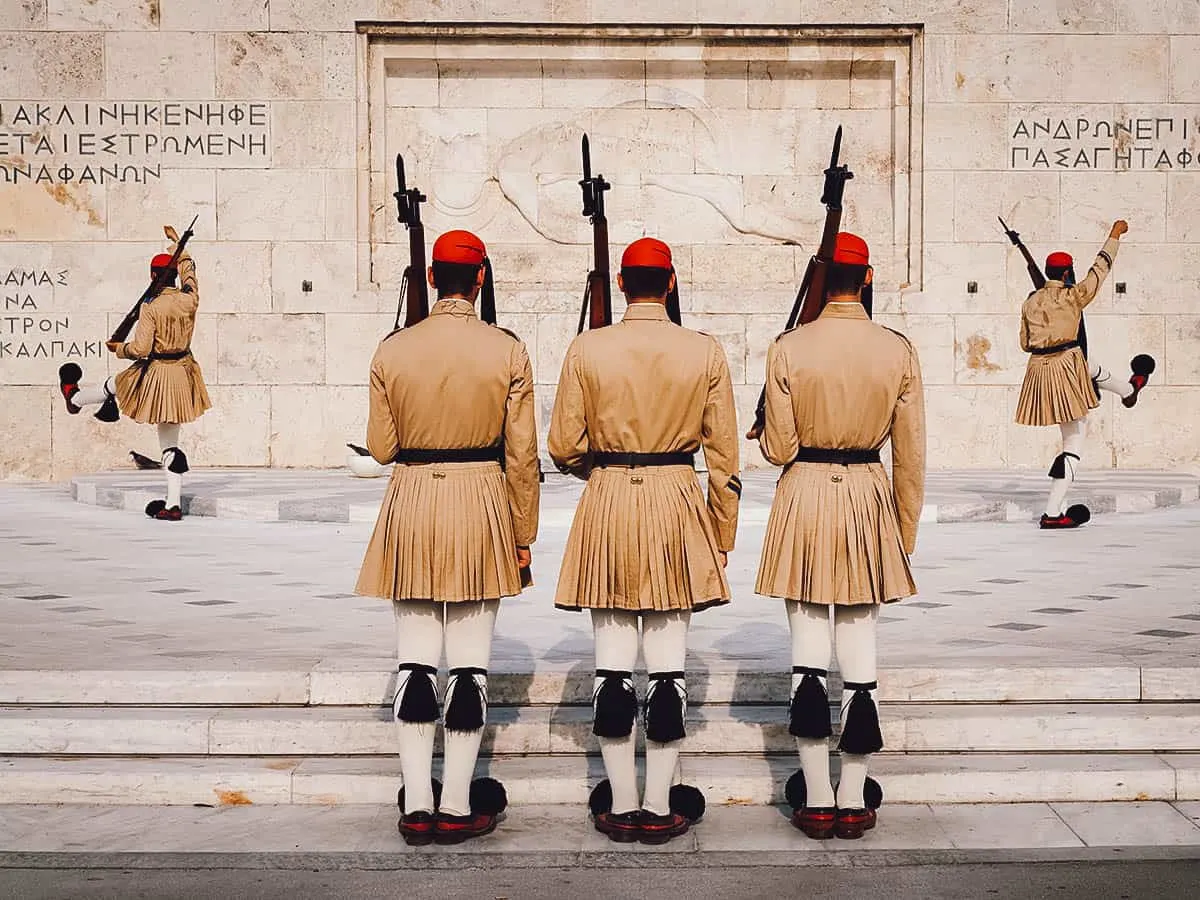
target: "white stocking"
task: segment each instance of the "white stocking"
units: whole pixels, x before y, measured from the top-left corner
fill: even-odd
[[[1064,454],[1072,454],[1064,457],[1065,478],[1052,478],[1052,484],[1045,511],[1046,515],[1053,518],[1063,514],[1068,491],[1075,478],[1082,452],[1087,430],[1087,421],[1085,417],[1060,424]]]
[[[792,643],[792,665],[828,670],[832,654],[828,606],[787,600],[786,607]],[[831,779],[828,740],[796,738],[797,748],[806,788],[806,805],[813,808],[834,806],[835,799]],[[794,694],[803,676],[799,674],[792,674],[792,694]],[[827,678],[818,678],[823,687],[827,688]]]
[[[487,670],[489,664],[491,644],[499,606],[499,600],[445,604],[445,639],[447,664],[450,670],[465,667]],[[469,792],[479,751],[483,728],[472,731],[444,731],[443,793],[439,810],[450,815],[465,816],[470,814]],[[455,675],[452,671],[446,694],[448,704],[455,688],[454,681],[459,678],[474,678],[481,692],[485,717],[487,692],[486,675],[474,674]]]
[[[835,642],[839,667],[844,682],[867,683],[876,682],[876,640],[878,604],[834,607],[834,624]],[[863,809],[866,805],[863,797],[869,756],[843,753],[840,780],[837,795],[837,806],[841,809]],[[841,709],[844,728],[847,709],[854,694],[854,690],[843,690]],[[877,692],[871,690],[872,700]]]
[[[443,605],[426,601],[397,600],[393,603],[397,635],[398,660],[401,664],[414,663],[437,667],[442,654],[443,634]],[[398,721],[400,767],[405,791],[405,815],[420,811],[432,813],[435,809],[432,785],[432,760],[437,722],[419,723]],[[423,674],[401,671],[398,676],[397,691],[402,690],[410,677],[427,677]]]
[[[111,395],[115,395],[115,378],[111,377],[105,381],[92,385],[80,385],[80,390],[71,397],[70,403],[74,406],[80,408],[88,406],[101,404]]]
[[[167,483],[166,506],[169,508],[181,505],[182,475],[171,471],[169,467],[174,458],[174,453],[167,454],[168,447],[178,449],[181,427],[177,424],[162,423],[157,426],[158,438],[160,447],[162,464]]]
[[[593,609],[591,613],[595,645],[595,668],[631,672],[636,664],[638,652],[638,616],[629,611]],[[635,756],[636,723],[634,729],[628,737],[612,738],[598,737],[600,748],[613,797],[612,811],[615,815],[639,810]],[[598,691],[603,679],[596,677],[594,690]]]
[[[643,614],[642,646],[647,673],[684,672],[687,637],[691,614],[690,609],[668,612]],[[670,814],[669,795],[674,778],[682,740],[661,743],[647,739],[646,745],[646,770],[643,809],[661,816]],[[660,683],[656,690],[676,690],[686,713],[686,690],[682,677]]]
[[[1111,370],[1106,369],[1096,362],[1089,360],[1089,374],[1098,388],[1115,394],[1123,399],[1133,394],[1135,387],[1127,380],[1123,382],[1116,379]]]

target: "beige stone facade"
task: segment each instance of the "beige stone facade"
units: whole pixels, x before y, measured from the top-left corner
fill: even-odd
[[[544,427],[562,355],[574,332],[590,251],[590,231],[579,211],[579,136],[590,133],[594,168],[614,184],[608,198],[613,245],[650,233],[674,246],[686,323],[718,336],[727,351],[741,416],[749,420],[763,375],[766,346],[781,328],[821,225],[820,176],[836,125],[845,126],[844,159],[853,169],[843,226],[868,238],[877,270],[877,318],[908,333],[922,354],[933,467],[1045,466],[1058,434],[1011,423],[1024,364],[1016,332],[1029,277],[995,220],[1003,214],[1039,257],[1056,248],[1090,260],[1114,218],[1128,217],[1132,231],[1088,321],[1094,355],[1121,373],[1135,351],[1156,355],[1160,368],[1134,411],[1103,405],[1094,418],[1087,456],[1095,464],[1149,467],[1200,463],[1200,139],[1200,5],[1191,0],[894,0],[870,5],[844,0],[669,0],[647,5],[573,0],[8,0],[0,8],[0,393],[7,437],[0,445],[0,479],[51,479],[123,463],[127,449],[149,447],[134,425],[102,426],[87,416],[67,417],[55,386],[58,365],[74,358],[91,377],[116,371],[101,342],[139,294],[163,224],[199,218],[192,247],[204,288],[195,344],[215,407],[189,431],[189,453],[198,465],[339,466],[347,440],[363,440],[368,360],[390,325],[408,244],[393,204],[395,153],[404,152],[410,181],[425,191],[428,242],[445,228],[473,228],[487,241],[497,270],[501,322],[524,336],[534,363]]]

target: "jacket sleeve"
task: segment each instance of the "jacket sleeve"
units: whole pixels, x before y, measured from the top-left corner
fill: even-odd
[[[1020,346],[1022,351],[1029,352],[1031,348],[1028,323],[1023,311],[1021,316],[1020,333]]]
[[[400,447],[397,427],[387,393],[387,387],[379,350],[377,350],[371,364],[369,387],[369,413],[367,431],[367,447],[374,459],[381,464],[386,465],[391,463]]]
[[[726,357],[718,342],[713,338],[708,357],[708,390],[702,418],[701,440],[708,471],[707,507],[719,550],[730,551],[734,547],[742,487],[739,475],[739,439],[736,420],[736,411],[731,380]]]
[[[577,337],[568,348],[564,361],[555,398],[548,437],[548,452],[560,471],[586,479],[590,473],[590,449],[587,431],[586,413],[581,368],[581,362]]]
[[[155,314],[149,304],[143,304],[139,313],[133,340],[123,343],[118,347],[116,355],[119,358],[134,360],[147,358],[153,349],[155,334]]]
[[[506,405],[504,432],[505,471],[508,500],[516,545],[525,547],[531,545],[537,537],[540,489],[535,404],[532,368],[525,345],[517,340],[510,358],[510,382]]]
[[[918,525],[923,505],[926,463],[926,431],[923,387],[917,351],[909,344],[908,366],[894,412],[891,429],[893,494],[905,551],[911,555],[915,550]]]
[[[786,465],[794,459],[799,448],[799,442],[790,390],[786,355],[777,339],[768,349],[765,388],[765,424],[760,440],[760,448],[765,458],[774,465],[781,466]]]
[[[1119,248],[1119,243],[1118,239],[1108,238],[1096,258],[1086,277],[1070,290],[1070,295],[1075,305],[1081,309],[1089,305],[1095,297],[1111,269]]]

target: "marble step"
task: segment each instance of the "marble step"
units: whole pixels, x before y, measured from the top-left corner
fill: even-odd
[[[0,754],[139,755],[375,755],[395,752],[395,728],[388,709],[341,707],[213,708],[11,707],[0,709]],[[1200,751],[1200,704],[895,704],[881,708],[882,728],[886,748],[899,752],[1017,752],[1026,751],[1111,752]],[[587,707],[501,707],[492,709],[483,742],[483,754],[590,754],[597,751]],[[687,749],[693,753],[750,754],[789,752],[793,747],[783,706],[710,706],[689,711]]]
[[[393,756],[305,758],[251,757],[194,759],[0,758],[0,804],[208,805],[279,804],[392,804],[400,783],[398,762]],[[884,753],[872,759],[871,772],[883,785],[887,803],[963,803],[1167,800],[1200,799],[1200,754],[906,754]],[[702,789],[711,805],[755,805],[782,802],[784,783],[798,766],[793,754],[770,756],[682,756],[681,779]],[[485,759],[478,772],[501,779],[513,804],[585,804],[591,787],[604,777],[602,762],[595,756],[532,757]]]
[[[394,687],[394,664],[383,659],[357,668],[336,668],[319,665],[306,669],[271,671],[214,670],[86,671],[0,670],[0,705],[162,705],[205,706],[304,705],[371,706],[390,705]],[[1109,667],[1039,667],[977,668],[979,667],[880,668],[880,696],[883,703],[1144,701],[1173,702],[1200,700],[1200,668],[1115,666]],[[789,672],[729,670],[727,661],[690,658],[689,696],[691,704],[777,703],[789,695]],[[579,664],[571,669],[542,668],[532,672],[492,672],[488,683],[494,705],[551,705],[591,703],[592,671]],[[831,690],[840,689],[840,675],[832,674]]]

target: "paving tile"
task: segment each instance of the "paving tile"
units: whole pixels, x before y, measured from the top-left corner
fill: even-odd
[[[1200,845],[1200,827],[1183,812],[1165,802],[1134,802],[1121,804],[1085,803],[1052,803],[1054,810],[1088,846]]]
[[[949,836],[955,847],[965,849],[1012,847],[1014,836],[1019,835],[1023,845],[1032,848],[1083,847],[1083,843],[1048,804],[974,804],[958,806],[932,806],[935,818]]]

